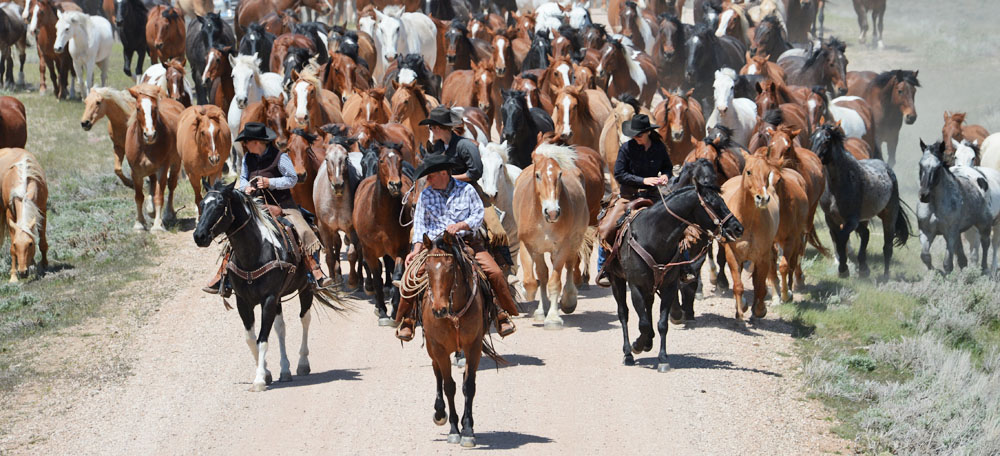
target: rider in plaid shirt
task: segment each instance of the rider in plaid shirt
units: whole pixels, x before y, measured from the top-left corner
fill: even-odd
[[[428,187],[421,193],[414,215],[412,243],[422,242],[424,234],[433,239],[439,238],[449,225],[464,222],[468,225],[472,232],[476,232],[482,224],[484,213],[484,207],[480,198],[472,185],[451,178],[445,190],[437,190],[432,187]],[[470,232],[464,230],[457,233],[462,237]]]

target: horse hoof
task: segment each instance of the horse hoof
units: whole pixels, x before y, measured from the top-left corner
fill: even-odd
[[[449,434],[447,440],[448,443],[452,444],[456,444],[460,443],[462,437],[458,434]]]
[[[438,418],[435,416],[432,418],[435,425],[442,426],[447,422],[447,416],[443,416],[440,418]]]
[[[534,311],[533,317],[536,322],[543,322],[545,319],[545,313],[539,308],[540,309],[535,312]]]
[[[304,366],[298,366],[296,371],[296,375],[301,376],[305,376],[310,374],[311,370],[310,366],[306,365]]]
[[[153,226],[150,231],[156,233],[165,233],[166,231],[162,226],[156,225],[158,226]]]
[[[265,383],[253,383],[249,390],[251,392],[262,392],[266,390],[267,386]]]
[[[626,366],[633,366],[635,365],[635,361],[631,354],[625,356],[623,363]]]
[[[462,437],[460,443],[462,447],[469,448],[475,447],[476,445],[475,437]]]
[[[292,376],[290,372],[282,372],[279,377],[279,382],[291,382],[292,380]]]
[[[669,317],[669,322],[674,325],[679,325],[685,322],[683,318],[674,319],[676,318],[672,317],[673,316]]]
[[[383,327],[392,326],[395,322],[391,319],[387,317],[382,317],[378,319],[378,326]]]
[[[273,378],[271,372],[268,371],[265,376],[265,384],[269,385],[273,382]]]
[[[657,367],[657,371],[660,373],[665,373],[669,372],[671,368],[670,368],[669,364],[665,362],[660,362]]]
[[[146,229],[144,225],[138,222],[136,222],[135,224],[134,222],[133,229],[135,231],[145,231]]]
[[[560,320],[557,321],[553,320],[548,320],[544,322],[544,329],[549,330],[559,330],[563,329],[563,322]]]

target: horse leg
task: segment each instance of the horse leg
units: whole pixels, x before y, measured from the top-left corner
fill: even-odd
[[[280,358],[279,365],[280,367],[279,382],[288,382],[292,380],[290,369],[290,363],[287,356],[287,352],[285,340],[285,325],[281,308],[280,303],[276,306],[276,313],[274,323],[274,329],[278,339]]]
[[[463,415],[461,421],[462,425],[461,434],[461,446],[469,448],[476,446],[474,430],[474,421],[472,411],[473,403],[476,391],[476,375],[482,352],[482,338],[477,338],[474,342],[464,348],[464,352],[467,358],[463,384],[463,393],[465,400]]]
[[[342,246],[342,241],[339,232],[332,230],[332,239],[330,239],[329,247],[327,254],[327,258],[328,270],[331,271],[332,277],[336,284],[342,283],[343,279],[340,262],[340,253]]]
[[[860,222],[858,225],[856,230],[860,239],[860,243],[857,254],[858,258],[859,268],[858,272],[860,277],[868,277],[870,274],[870,270],[867,264],[867,247],[869,242],[870,234],[868,226],[868,222]]]
[[[173,205],[175,191],[180,175],[180,163],[178,162],[170,166],[166,184],[166,204],[163,213],[163,220],[172,221],[176,220],[176,212]]]
[[[150,231],[165,231],[163,224],[164,193],[164,189],[166,185],[167,175],[167,171],[165,167],[161,167],[156,174],[153,202],[154,208],[154,220]]]
[[[22,37],[17,44],[19,61],[19,69],[17,86],[23,88],[25,83],[24,80],[24,66],[26,59],[26,52],[25,50],[27,46],[26,39],[25,37]]]
[[[260,392],[265,390],[267,385],[271,383],[272,379],[271,373],[266,369],[266,356],[268,344],[268,337],[278,311],[278,298],[274,296],[267,296],[264,300],[261,311],[261,327],[257,339],[258,354],[255,378],[251,387],[250,391],[255,392]]]
[[[767,312],[765,301],[767,293],[767,278],[772,275],[774,267],[771,261],[760,262],[760,264],[754,262],[754,270],[752,274],[752,281],[754,288],[754,303],[752,311],[752,319],[760,319],[765,317]]]
[[[44,217],[39,223],[41,224],[39,235],[40,238],[39,243],[39,247],[42,257],[39,270],[39,275],[44,273],[48,266],[47,256],[48,246],[46,231],[47,225],[47,221]]]
[[[133,229],[137,231],[142,231],[146,229],[145,224],[144,204],[145,198],[143,191],[143,186],[141,185],[142,177],[137,177],[139,184],[133,186],[134,194],[134,200],[136,205],[137,213],[136,221],[133,226]]]
[[[719,244],[716,258],[714,259],[718,272],[715,289],[717,293],[721,295],[723,291],[731,286],[727,277],[724,267],[727,263],[725,249],[724,245]]]
[[[983,274],[988,274],[988,265],[986,255],[990,246],[991,228],[993,227],[987,222],[984,227],[979,229],[981,239],[980,244],[982,252],[981,259],[981,269]]]
[[[126,75],[130,78],[134,77],[131,70],[132,57],[134,50],[127,49],[123,51],[124,66],[123,70]],[[135,53],[140,55],[142,53]]]
[[[536,293],[538,288],[538,284],[533,258],[528,251],[527,248],[521,248],[518,254],[523,272],[523,279],[522,283],[524,290],[524,299],[527,301],[534,301],[536,297]]]
[[[541,287],[546,287],[549,272],[548,267],[543,254],[529,254],[534,264],[534,271],[535,277],[532,278],[532,283],[525,283],[526,291],[530,287],[532,298],[534,295],[534,291]],[[533,314],[534,321],[543,322],[545,318],[545,307],[550,305],[547,293],[544,292],[540,295],[537,309]],[[529,275],[525,274],[526,282]]]
[[[630,342],[629,344],[628,326],[629,312],[627,303],[626,290],[627,284],[624,278],[611,275],[610,279],[612,292],[617,305],[618,313],[618,317],[622,328],[624,341],[623,346],[624,359],[623,363],[629,367],[635,364],[634,358],[631,352]]]
[[[930,253],[930,249],[936,236],[934,232],[925,232],[921,230],[920,234],[921,250],[920,257],[922,261],[929,270],[933,270],[932,262],[932,258]]]
[[[867,16],[867,12],[861,4],[861,0],[855,0],[853,1],[855,12],[856,12],[858,24],[860,29],[859,42],[860,44],[864,44],[866,40],[866,34],[868,29]]]
[[[299,360],[297,366],[296,375],[301,376],[309,375],[311,371],[310,364],[308,358],[309,353],[308,344],[308,336],[311,319],[312,292],[299,292],[299,298],[301,307],[300,314],[300,321],[302,325],[302,336],[299,354]]]
[[[245,340],[250,351],[253,360],[256,364],[258,357],[258,348],[256,344],[256,336],[254,333],[254,316],[253,307],[237,294],[236,300],[237,302],[237,309],[244,325],[245,333]]]
[[[666,287],[665,295],[666,299],[662,296],[660,302],[660,311],[658,323],[658,330],[660,337],[660,343],[658,357],[658,364],[657,368],[658,372],[663,373],[668,372],[670,368],[667,358],[666,347],[666,339],[669,328],[669,319],[670,312],[675,306],[679,306],[677,299],[678,288],[677,287],[677,282],[671,282]]]
[[[10,283],[15,283],[19,281],[17,274],[17,266],[15,246],[13,242],[11,242],[9,247],[9,251],[11,260],[10,279],[9,280]],[[14,232],[10,232],[10,237],[13,239]]]
[[[444,393],[446,394],[448,406],[448,419],[451,426],[447,439],[448,443],[460,443],[461,439],[458,426],[459,418],[456,410],[454,397],[456,392],[456,384],[451,374],[451,362],[450,364],[448,353],[442,353],[443,350],[434,350],[438,356],[432,356],[432,358],[439,360],[443,358],[444,362],[438,361],[437,364],[442,376]],[[432,345],[428,344],[429,352]]]
[[[837,223],[829,217],[826,217],[826,223],[829,228],[831,236],[835,244],[835,248],[838,262],[838,275],[843,278],[848,277],[849,273],[847,262],[847,254],[846,250],[850,231],[838,227]]]
[[[732,290],[736,305],[736,320],[744,320],[744,314],[748,307],[743,300],[744,287],[742,281],[742,265],[735,256],[735,254],[730,247],[727,246],[723,249],[726,257],[726,263],[733,278]]]
[[[108,66],[110,62],[110,59],[105,59],[105,60],[97,63],[98,68],[101,70],[101,86],[106,88],[107,82],[107,72]],[[91,86],[93,81],[93,74],[91,77]]]
[[[576,289],[573,283],[571,272],[576,258],[576,252],[569,253],[558,256],[551,254],[552,265],[546,285],[546,290],[548,305],[544,326],[547,329],[561,329],[563,326],[563,321],[559,314],[559,307],[563,307],[563,299],[572,300],[572,306],[575,307],[576,297]],[[564,270],[568,270],[566,281],[567,290],[572,289],[572,296],[563,296],[563,284],[562,278]],[[571,306],[568,301],[566,306]]]
[[[436,425],[441,426],[445,424],[447,417],[445,409],[445,403],[443,395],[443,381],[441,369],[437,360],[438,359],[432,357],[432,367],[435,375],[436,383],[436,397],[434,406],[435,412],[433,416],[433,421]],[[450,360],[446,364],[450,367]]]
[[[195,197],[196,219],[200,218],[200,207],[198,204],[202,199],[202,194],[201,177],[193,174],[189,172],[188,175],[190,184],[191,184]]]
[[[383,287],[382,272],[382,267],[377,258],[370,255],[366,255],[366,263],[371,274],[375,296],[375,313],[378,318],[378,326],[388,326],[392,324],[392,320],[388,317],[385,300],[385,292]]]
[[[137,62],[134,73],[136,80],[142,75],[144,66],[145,52],[140,51],[136,53],[138,54]]]
[[[883,35],[882,34],[883,27],[884,9],[880,11],[873,10],[872,15],[873,41],[876,40],[876,33],[877,35],[877,49],[884,49]]]
[[[572,276],[579,275],[580,267],[578,255],[574,255],[566,264],[566,268],[571,268],[573,271],[566,274],[567,279],[563,285],[558,301],[560,310],[566,314],[570,314],[574,312],[578,303],[578,289],[576,281],[571,279]],[[586,284],[589,279],[584,277],[582,284]]]
[[[953,271],[954,265],[954,257],[957,250],[957,243],[955,240],[955,236],[951,233],[944,234],[946,245],[946,254],[943,266],[945,274],[949,274]],[[960,260],[960,267],[964,267]]]
[[[632,344],[631,349],[632,354],[638,354],[642,352],[650,351],[653,345],[654,333],[651,317],[651,307],[655,296],[652,292],[648,293],[640,287],[635,284],[629,284],[632,299],[633,307],[638,316],[639,320],[638,326],[640,334]]]

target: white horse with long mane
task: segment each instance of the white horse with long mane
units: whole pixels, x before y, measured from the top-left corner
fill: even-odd
[[[260,60],[255,52],[253,55],[247,55],[229,56],[231,66],[234,89],[234,97],[230,105],[227,115],[227,119],[231,133],[233,139],[237,137],[243,111],[249,104],[261,101],[264,96],[271,97],[284,97],[282,82],[283,76],[272,72],[260,73],[259,68]],[[231,170],[238,174],[242,163],[243,154],[242,145],[234,140],[233,147],[233,152],[230,156]]]
[[[74,68],[84,93],[88,93],[94,81],[94,68],[96,64],[101,70],[101,86],[106,86],[107,78],[107,71],[114,41],[112,27],[108,20],[99,16],[93,16],[74,11],[57,12],[56,35],[53,47],[56,53],[60,53],[67,49],[72,59]]]
[[[404,7],[397,5],[387,6],[383,11],[375,10],[377,22],[374,26],[374,33],[373,37],[378,53],[378,63],[383,71],[389,64],[389,60],[400,54],[420,54],[429,68],[434,68],[437,56],[437,27],[431,18],[420,12],[404,12]]]
[[[715,72],[714,91],[715,106],[711,115],[706,123],[706,128],[710,129],[718,125],[728,127],[733,131],[732,138],[744,147],[748,144],[757,120],[757,107],[755,101],[745,98],[734,98],[734,91],[736,75],[734,70],[728,68],[724,68]]]
[[[498,215],[508,238],[511,258],[517,258],[519,247],[519,241],[517,223],[513,209],[513,200],[514,184],[521,172],[520,168],[508,163],[509,146],[504,142],[500,144],[494,143],[479,144],[479,146],[483,168],[483,175],[478,181],[480,187],[487,198],[491,200],[492,204],[498,211]],[[516,264],[512,271],[516,274]]]

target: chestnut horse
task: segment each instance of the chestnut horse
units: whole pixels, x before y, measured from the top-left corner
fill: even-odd
[[[630,95],[626,95],[619,99],[612,99],[613,110],[605,122],[600,137],[600,153],[609,169],[613,170],[616,163],[620,146],[629,140],[622,132],[622,123],[628,121],[636,114],[643,113],[649,115],[648,111],[638,108],[638,101]],[[616,179],[611,179],[610,185],[612,193],[618,193],[619,185]]]
[[[312,39],[306,35],[300,34],[287,33],[277,36],[273,43],[270,55],[270,71],[284,75],[284,70],[285,58],[291,48],[298,48],[307,49],[309,53],[315,55],[317,51],[316,46]]]
[[[667,144],[671,162],[676,165],[684,163],[687,157],[696,147],[697,143],[705,137],[705,120],[700,103],[692,95],[694,89],[689,89],[686,93],[676,92],[665,93],[661,91],[664,100],[653,109],[652,114],[653,123],[660,126],[658,132]],[[613,166],[610,161],[608,166]]]
[[[408,128],[418,146],[427,144],[429,139],[429,130],[424,126],[420,126],[419,122],[427,118],[431,109],[435,108],[439,103],[431,97],[427,96],[416,82],[403,83],[392,81],[395,91],[391,99],[392,113],[389,121],[402,124]]]
[[[34,155],[24,149],[14,148],[12,149],[0,149],[0,153],[4,158],[7,168],[0,171],[0,185],[2,185],[2,199],[5,216],[5,227],[0,229],[0,243],[3,236],[9,233],[11,241],[10,249],[11,261],[10,282],[15,282],[28,276],[30,266],[34,265],[35,250],[37,246],[43,256],[36,273],[39,277],[47,267],[47,252],[46,219],[48,190],[44,171]]]
[[[313,200],[314,181],[318,175],[318,171],[323,161],[327,143],[330,138],[322,131],[317,135],[311,134],[297,127],[290,132],[288,145],[286,149],[295,169],[298,181],[294,187],[290,190],[293,198],[297,204],[311,213],[315,213],[315,208]]]
[[[900,128],[904,122],[910,126],[917,120],[917,112],[915,106],[915,93],[920,84],[917,78],[918,71],[894,70],[881,73],[852,71],[847,73],[848,95],[863,97],[870,106],[875,124],[875,145],[881,149],[882,142],[886,144],[889,165],[894,166]]]
[[[321,126],[331,123],[343,123],[340,100],[333,92],[323,89],[317,72],[318,68],[310,63],[301,73],[297,72],[292,73],[293,84],[291,98],[287,106],[288,118],[288,124],[290,128],[300,128],[313,133],[318,132]]]
[[[398,280],[402,278],[403,260],[410,248],[410,231],[408,227],[401,225],[400,216],[403,209],[403,198],[413,185],[412,181],[402,173],[403,158],[397,149],[377,144],[372,151],[378,154],[377,174],[366,178],[359,184],[354,200],[353,215],[353,224],[358,236],[361,255],[374,283],[376,312],[379,326],[387,326],[394,323],[387,313],[382,280],[380,258],[391,257],[396,265],[392,280]],[[399,292],[398,287],[393,287],[392,298],[394,312],[398,308]]]
[[[8,96],[0,96],[0,147],[5,148],[24,148],[27,138],[26,115],[25,107],[21,101],[16,98]]]
[[[68,52],[58,53],[54,52],[54,45],[56,38],[56,24],[58,20],[57,14],[66,11],[80,11],[79,7],[71,2],[55,2],[51,0],[34,0],[30,15],[30,21],[28,27],[28,32],[34,35],[39,57],[39,67],[40,77],[39,92],[43,94],[47,91],[45,77],[47,68],[50,73],[50,78],[55,90],[54,94],[59,98],[74,97],[76,72],[72,64],[72,60]],[[68,83],[70,92],[66,92]]]
[[[208,88],[209,102],[227,111],[235,95],[235,91],[232,76],[232,66],[230,62],[230,57],[234,55],[232,46],[227,46],[223,48],[213,48],[209,49],[204,72],[202,76],[203,84]]]
[[[196,203],[202,200],[202,178],[208,178],[207,182],[210,186],[220,179],[223,167],[229,156],[232,143],[231,133],[229,130],[226,115],[217,105],[200,105],[187,108],[181,113],[177,123],[177,152],[181,159],[182,166],[193,189]],[[201,207],[196,204],[199,217]]]
[[[125,156],[125,141],[130,117],[135,114],[135,98],[127,91],[108,88],[96,87],[91,89],[85,101],[85,109],[81,119],[81,127],[88,132],[101,118],[106,116],[108,120],[108,133],[111,139],[115,156],[114,172],[125,186],[133,188],[132,178],[126,177],[121,167]]]
[[[559,90],[555,99],[555,111],[553,117],[556,136],[568,144],[586,146],[596,150],[600,150],[600,136],[605,122],[612,112],[612,106],[609,99],[602,91],[581,89],[574,86],[567,86]]]
[[[243,112],[240,121],[238,131],[242,131],[246,123],[251,122],[259,122],[264,123],[276,133],[277,137],[275,142],[279,149],[284,149],[289,142],[288,138],[287,115],[282,97],[269,97],[265,96],[258,102],[249,104]]]
[[[413,135],[407,126],[397,123],[389,123],[381,124],[374,122],[361,121],[351,128],[351,133],[358,141],[358,148],[362,151],[380,143],[393,143],[400,144],[400,151],[404,160],[417,166],[421,161],[418,155],[418,148]]]
[[[146,38],[151,64],[163,62],[176,58],[183,64],[186,60],[185,24],[183,14],[180,9],[163,5],[158,5],[149,9],[146,26]]]
[[[386,88],[374,88],[361,91],[357,91],[350,95],[344,104],[342,114],[344,121],[348,126],[353,127],[362,122],[372,122],[380,124],[388,123],[391,107],[385,97]]]
[[[778,276],[780,280],[780,291],[776,290],[775,300],[780,299],[787,302],[793,299],[789,290],[793,281],[793,274],[797,274],[801,282],[801,273],[800,260],[805,251],[805,233],[811,229],[810,216],[815,208],[811,203],[806,192],[806,183],[803,177],[792,168],[779,166],[783,162],[769,158],[767,149],[762,148],[755,155],[770,165],[769,170],[775,172],[774,186],[779,203],[779,218],[778,229],[774,239],[774,244],[780,257],[777,266]],[[755,286],[755,295],[760,294]],[[751,165],[756,160],[750,159]],[[774,283],[776,289],[779,283]]]
[[[971,124],[967,124],[963,125],[966,119],[966,113],[951,112],[945,111],[944,116],[944,125],[942,129],[943,142],[945,146],[945,152],[948,157],[954,155],[955,150],[952,140],[959,142],[966,140],[970,142],[976,141],[982,145],[989,133],[985,128],[979,125]]]
[[[237,40],[238,41],[242,38],[244,31],[251,23],[260,21],[265,16],[270,13],[274,13],[290,9],[295,10],[301,7],[309,8],[314,10],[321,14],[325,14],[332,9],[331,0],[244,0],[239,2],[235,12],[235,17],[233,25]]]
[[[502,102],[495,72],[492,62],[487,61],[480,64],[473,61],[471,70],[459,70],[451,72],[444,81],[443,85],[441,103],[450,106],[468,106],[477,107],[485,113],[487,122],[486,128],[490,129],[498,115],[498,111]]]
[[[367,90],[373,87],[371,76],[371,72],[365,67],[358,64],[348,56],[338,53],[331,53],[326,75],[323,82],[324,88],[331,91],[341,97],[342,102],[346,102],[353,92]]]
[[[312,201],[315,209],[316,225],[325,250],[327,266],[333,280],[337,283],[342,282],[340,259],[341,240],[339,233],[343,232],[351,244],[357,246],[357,235],[354,230],[353,219],[354,196],[361,179],[360,169],[354,169],[349,160],[349,153],[346,148],[350,146],[352,141],[335,137],[335,142],[325,146],[325,157],[317,172],[313,187]],[[348,256],[350,264],[348,269],[349,275],[347,287],[355,290],[360,284],[360,266],[356,253]]]
[[[126,156],[132,172],[134,196],[137,213],[137,218],[133,228],[137,230],[145,230],[145,217],[143,209],[144,197],[141,182],[148,176],[154,176],[153,204],[155,217],[151,229],[155,231],[164,231],[163,219],[173,217],[173,193],[177,183],[181,161],[176,149],[176,137],[179,117],[184,108],[181,104],[169,98],[159,87],[147,84],[141,84],[127,90],[136,100],[136,112],[129,122],[125,145]],[[168,200],[164,206],[165,195]]]

